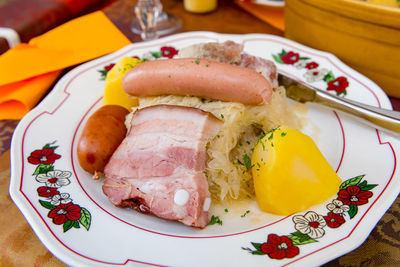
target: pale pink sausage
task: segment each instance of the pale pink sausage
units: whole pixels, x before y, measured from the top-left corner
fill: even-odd
[[[251,105],[259,105],[269,101],[272,94],[272,87],[268,80],[259,73],[252,69],[224,63],[209,60],[192,58],[184,58],[180,59],[173,59],[149,61],[143,63],[136,66],[125,75],[122,82],[122,87],[128,94],[140,97],[162,95],[185,95],[203,97],[232,102],[238,102]]]

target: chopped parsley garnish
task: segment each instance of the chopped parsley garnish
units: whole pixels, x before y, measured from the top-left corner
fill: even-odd
[[[262,142],[262,138],[266,135],[262,136],[259,138],[257,143],[261,143],[262,147],[263,147],[263,151],[265,151],[265,146],[263,140]]]
[[[208,63],[204,66],[209,67],[209,64]]]
[[[220,115],[223,120],[224,116],[224,115],[222,114]]]
[[[266,137],[270,142],[271,140],[271,146],[274,147],[272,140],[274,137],[274,132],[279,129],[280,129],[280,126],[277,127],[267,132],[258,139],[258,142],[262,144],[264,152],[265,150],[265,146],[263,141],[262,140]],[[287,133],[286,132],[282,132],[281,135],[282,137],[286,136]]]
[[[196,61],[195,59],[195,63],[198,64],[201,62],[197,59]]]
[[[249,212],[250,214],[250,210],[246,210],[244,214],[241,215],[241,218],[244,218]]]
[[[226,207],[224,211],[227,212],[228,212],[228,209]]]
[[[251,161],[250,157],[246,154],[243,155],[244,164],[247,170],[250,170],[252,166],[251,165]]]
[[[268,135],[268,140],[269,140],[273,138],[273,133],[281,127],[279,126],[277,127],[272,129],[261,136],[259,140],[260,140],[267,136],[268,134],[269,136]]]
[[[210,220],[209,225],[212,225],[217,224],[222,225],[222,220],[218,217],[220,216],[215,216],[213,214]]]

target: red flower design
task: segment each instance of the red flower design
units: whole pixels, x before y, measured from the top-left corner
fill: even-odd
[[[337,78],[336,79],[329,82],[328,81],[328,86],[327,90],[332,90],[337,92],[338,93],[343,93],[347,87],[348,87],[349,83],[345,77],[342,76]]]
[[[337,228],[342,225],[345,221],[343,217],[339,214],[333,213],[334,212],[329,212],[327,216],[324,216],[324,218],[330,228]]]
[[[37,191],[40,197],[46,197],[51,198],[55,195],[58,195],[59,193],[59,191],[55,188],[43,186],[37,189]]]
[[[178,52],[174,47],[161,47],[161,52],[163,57],[172,58],[179,53]]]
[[[277,259],[290,258],[294,257],[299,254],[299,248],[293,245],[292,241],[286,236],[279,236],[275,234],[269,234],[268,239],[266,243],[261,244],[260,249],[263,253],[268,254],[269,257],[273,259]]]
[[[299,54],[297,53],[295,53],[291,51],[289,52],[285,55],[281,57],[281,60],[286,64],[292,64],[296,63],[299,59]]]
[[[338,194],[338,200],[342,201],[344,204],[349,205],[362,205],[368,203],[368,199],[374,194],[372,192],[368,191],[361,190],[360,187],[356,186],[350,186],[345,189],[340,190]]]
[[[304,67],[306,68],[310,70],[310,69],[314,69],[318,67],[319,65],[319,64],[315,62],[311,62],[309,63]]]
[[[55,154],[53,149],[49,148],[45,148],[41,150],[36,150],[32,152],[30,156],[28,158],[28,162],[32,164],[38,165],[39,164],[50,164],[55,163],[53,162],[61,157],[61,156],[57,154]]]
[[[116,65],[113,63],[110,64],[104,67],[104,70],[108,72],[109,71]]]
[[[64,223],[69,220],[71,221],[75,221],[81,218],[81,207],[72,203],[68,203],[66,204],[61,204],[57,206],[52,210],[48,213],[48,217],[53,219],[53,223],[60,225]]]

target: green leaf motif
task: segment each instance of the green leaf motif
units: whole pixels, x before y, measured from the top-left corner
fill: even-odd
[[[79,221],[83,227],[87,230],[89,230],[91,223],[91,215],[89,211],[85,208],[82,207],[81,210],[81,218],[80,216]]]
[[[162,53],[160,52],[150,52],[153,57],[157,58],[157,59],[162,57]]]
[[[257,243],[251,242],[251,243],[254,247],[256,250],[261,250],[261,247],[262,243]]]
[[[358,185],[365,175],[359,175],[361,176],[357,176],[353,178],[347,180],[340,185],[339,189],[345,189],[349,187],[350,186]]]
[[[48,148],[53,150],[53,151],[57,148],[59,147],[57,146],[51,146],[51,144],[46,144],[43,148],[43,149],[47,149]]]
[[[256,250],[251,252],[253,253],[251,254],[256,255],[265,255],[265,253],[260,250]]]
[[[300,238],[293,236],[288,236],[292,241],[293,245],[301,245],[317,242],[316,240],[310,238],[306,240],[301,240]]]
[[[345,90],[341,92],[336,92],[336,95],[338,96],[345,95],[343,96],[347,95],[347,90]]]
[[[39,202],[43,207],[47,209],[52,210],[56,208],[57,207],[53,205],[49,202],[41,200],[39,200]]]
[[[300,233],[302,232],[296,231],[298,232],[292,233],[293,234],[287,237],[292,240],[293,245],[302,245],[317,242],[317,241],[313,239],[306,234]]]
[[[264,243],[255,243],[251,242],[252,246],[253,245],[256,250],[253,250],[249,249],[253,255],[265,255],[265,253],[261,251],[261,245]]]
[[[328,83],[329,82],[335,80],[335,77],[331,71],[326,75],[324,76],[323,80]]]
[[[367,184],[367,180],[366,182],[365,180],[357,186],[361,187],[359,188],[364,191],[368,191],[376,187],[378,185],[376,184]]]
[[[281,53],[278,54],[279,58],[280,57],[287,55],[287,53],[283,48],[281,52]]]
[[[311,58],[307,57],[299,57],[299,60],[309,60]]]
[[[73,227],[76,228],[80,228],[79,222],[77,221],[73,221]]]
[[[98,70],[98,73],[99,71],[101,75],[101,79],[99,80],[105,80],[106,77],[108,72],[105,70]]]
[[[365,180],[360,183],[358,185],[360,188],[367,185],[367,181]]]
[[[47,172],[52,171],[54,170],[54,166],[51,164],[39,164],[35,170],[33,174],[34,175],[42,174],[46,174]]]
[[[74,224],[75,221],[71,221],[70,220],[66,221],[63,225],[63,231],[66,232],[72,228]]]
[[[349,209],[348,213],[350,217],[351,220],[358,212],[358,206],[356,205],[350,205],[350,209]]]
[[[272,54],[272,56],[277,63],[284,64],[284,63],[281,58],[282,57],[280,57],[276,55]]]

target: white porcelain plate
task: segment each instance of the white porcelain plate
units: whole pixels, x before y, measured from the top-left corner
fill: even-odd
[[[338,193],[329,200],[304,212],[285,217],[262,213],[255,203],[245,203],[227,211],[222,207],[214,207],[210,215],[219,216],[223,225],[217,223],[200,230],[147,215],[140,214],[133,210],[114,207],[102,193],[100,180],[92,180],[89,174],[83,171],[77,161],[76,149],[77,140],[88,117],[101,105],[104,85],[102,78],[113,63],[125,56],[152,57],[171,57],[182,47],[195,43],[231,40],[242,43],[247,53],[273,60],[281,71],[299,80],[308,82],[319,88],[341,96],[375,106],[391,109],[391,104],[384,92],[376,84],[345,65],[333,55],[312,49],[280,37],[259,34],[243,35],[226,35],[207,32],[192,32],[174,35],[154,41],[132,44],[114,53],[81,65],[64,76],[46,98],[20,122],[13,136],[11,154],[12,172],[10,190],[11,197],[45,246],[62,261],[72,266],[132,265],[139,264],[177,266],[244,266],[319,265],[344,254],[361,245],[399,193],[400,178],[397,170],[397,156],[400,148],[398,139],[363,124],[349,115],[313,104],[307,104],[309,125],[303,130],[312,136],[324,155],[343,181]],[[280,197],[285,198],[285,189]]]

